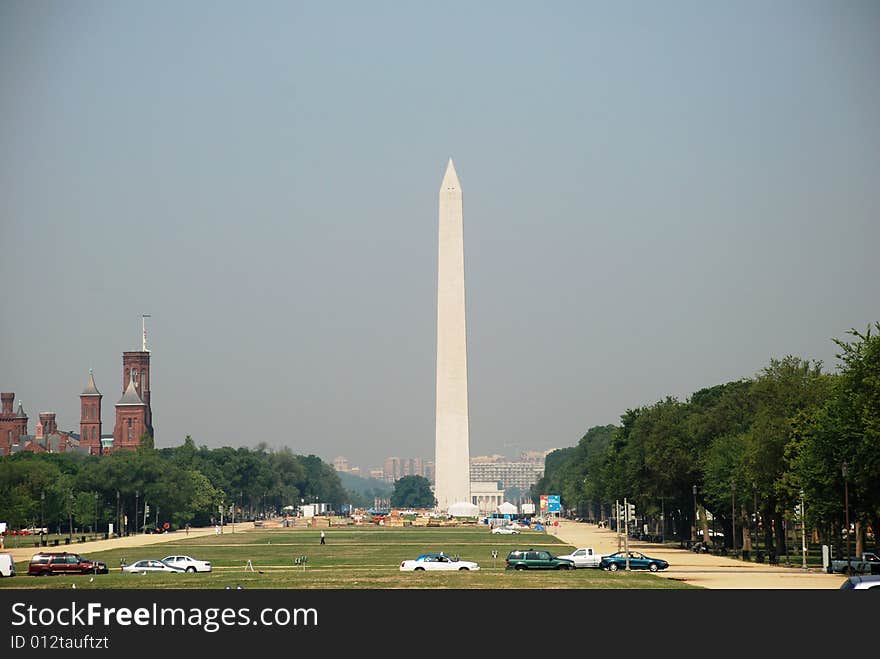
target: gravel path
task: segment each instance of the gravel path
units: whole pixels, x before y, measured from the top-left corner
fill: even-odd
[[[18,542],[27,542],[29,546],[15,548],[10,546],[0,552],[12,554],[14,562],[29,561],[33,555],[41,551],[48,552],[61,552],[66,551],[87,556],[91,552],[101,551],[122,548],[152,545],[177,541],[189,538],[215,534],[215,527],[201,527],[199,528],[190,528],[188,532],[182,531],[160,534],[148,534],[134,535],[106,540],[96,540],[83,543],[78,542],[67,545],[61,544],[57,547],[51,547],[37,548],[33,546],[34,539],[28,538],[19,538]],[[253,528],[253,523],[236,523],[236,530],[246,531]],[[223,535],[231,533],[231,526],[227,525],[223,529]]]
[[[721,589],[838,589],[846,578],[840,575],[830,575],[815,569],[806,571],[798,567],[773,566],[706,554],[697,554],[689,550],[630,540],[628,549],[669,561],[669,569],[657,573],[660,577],[675,579],[706,588]],[[558,527],[547,527],[548,533],[575,547],[592,547],[602,554],[609,554],[618,551],[617,535],[613,530],[600,528],[593,524],[581,523],[561,519]],[[791,559],[799,563],[799,555]]]

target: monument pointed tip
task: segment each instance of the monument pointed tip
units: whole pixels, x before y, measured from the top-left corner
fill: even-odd
[[[452,188],[460,188],[460,185],[452,158],[450,156],[447,166],[446,171],[443,178],[442,187],[447,189]]]

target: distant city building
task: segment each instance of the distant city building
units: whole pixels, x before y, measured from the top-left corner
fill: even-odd
[[[422,476],[433,483],[435,470],[433,461],[425,460],[421,458],[401,458],[394,456],[386,458],[380,471],[379,479],[391,483],[405,476],[417,475]],[[373,471],[370,472],[372,477]]]
[[[523,451],[520,455],[520,460],[528,462],[539,462],[543,464],[545,459],[548,454],[557,449],[549,449],[542,451]]]
[[[497,454],[491,454],[493,455],[474,456],[470,458],[470,464],[479,463],[486,463],[503,462],[507,460],[505,456]]]
[[[349,465],[347,458],[343,456],[338,456],[333,459],[332,463],[335,470],[339,472],[347,472],[351,471]]]
[[[479,461],[471,460],[470,473],[472,482],[499,482],[502,489],[510,495],[517,494],[512,498],[522,499],[527,496],[530,488],[543,476],[544,468],[543,461]],[[510,501],[515,504],[519,501]]]
[[[488,515],[497,511],[497,507],[504,502],[504,491],[500,486],[499,481],[472,481],[470,482],[471,502],[478,507],[480,513],[484,515]]]

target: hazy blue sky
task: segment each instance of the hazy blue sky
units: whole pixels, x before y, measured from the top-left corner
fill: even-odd
[[[187,433],[208,446],[268,444],[370,467],[390,455],[433,458],[437,195],[448,157],[453,156],[463,188],[472,454],[570,446],[592,425],[614,423],[625,410],[756,373],[773,358],[793,354],[837,366],[832,338],[880,319],[880,5],[874,1],[646,2],[33,2],[1,0],[0,22],[0,387],[24,401],[32,433],[40,410],[55,410],[62,429],[79,429],[79,394],[92,367],[103,398],[104,432],[111,432],[122,387],[121,352],[140,348],[140,314],[150,313],[153,407],[157,446],[179,445]]]

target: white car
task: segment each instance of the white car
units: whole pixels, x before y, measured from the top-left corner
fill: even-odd
[[[559,556],[559,558],[565,558],[570,560],[574,563],[576,568],[599,568],[603,556],[599,554],[592,548],[579,548],[569,554]]]
[[[400,571],[476,571],[481,568],[477,563],[469,561],[462,561],[455,557],[448,556],[442,553],[429,553],[418,556],[415,560],[405,560],[400,565]]]
[[[491,532],[493,534],[516,534],[520,533],[519,529],[512,527],[502,527],[494,527]]]
[[[876,588],[880,591],[880,575],[873,575],[869,576],[850,576],[839,588],[845,590],[854,589],[872,589]]]
[[[192,557],[184,555],[175,555],[163,558],[162,561],[173,566],[182,568],[188,572],[212,572],[212,566],[210,562],[196,559]]]
[[[182,568],[178,567],[163,562],[157,559],[144,559],[122,567],[122,571],[125,573],[182,573],[186,571]]]

